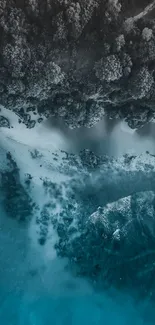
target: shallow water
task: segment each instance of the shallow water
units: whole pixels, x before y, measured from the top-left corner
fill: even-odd
[[[47,242],[45,246],[38,246],[38,235],[39,229],[35,222],[37,210],[34,214],[30,222],[25,225],[18,222],[8,216],[1,201],[0,210],[0,324],[5,325],[81,325],[88,324],[93,325],[98,324],[115,325],[150,325],[155,323],[154,306],[149,295],[144,299],[136,300],[135,296],[125,290],[124,291],[113,288],[97,291],[87,278],[83,279],[72,274],[68,266],[67,259],[61,259],[57,257],[54,247],[57,237],[50,224]],[[93,150],[97,153],[118,157],[128,152],[139,154],[149,150],[153,154],[155,154],[153,129],[148,129],[144,136],[144,130],[140,130],[140,136],[136,130],[133,134],[120,123],[104,122],[91,130],[68,131],[65,127],[59,131],[60,124],[51,130],[51,121],[39,129],[37,136],[32,133],[32,141],[23,136],[18,139],[19,133],[11,130],[10,134],[3,130],[1,134],[1,148],[0,163],[1,169],[5,170],[6,166],[5,157],[5,152],[10,151],[18,165],[22,184],[24,184],[24,175],[30,173],[33,178],[31,187],[28,191],[30,195],[38,204],[40,211],[51,198],[43,190],[41,177],[52,180],[60,185],[64,181],[67,187],[71,176],[62,173],[58,167],[61,154],[55,164],[51,165],[52,153],[57,149],[64,149],[76,153],[85,147]],[[91,174],[91,186],[86,184],[81,191],[81,196],[85,197],[86,190],[90,191],[91,200],[95,202],[94,211],[99,206],[141,190],[151,190],[155,188],[154,173],[145,173],[138,162],[139,170],[122,170],[121,163],[115,168],[113,164],[107,171],[99,169],[97,173]],[[41,155],[34,159],[31,152],[38,148]],[[48,135],[48,139],[43,147],[46,136]],[[58,211],[60,208],[58,202],[56,202]],[[73,174],[78,175],[76,168]],[[4,194],[1,189],[1,199]],[[145,161],[140,163],[145,166]],[[79,172],[79,178],[83,176]],[[48,130],[44,132],[45,126]]]
[[[124,154],[130,152],[137,155],[149,150],[153,154],[155,154],[155,123],[151,122],[146,125],[138,130],[133,130],[129,128],[127,124],[123,121],[116,119],[111,120],[106,117],[92,128],[86,128],[82,127],[78,129],[69,130],[64,124],[63,121],[59,120],[50,119],[44,122],[44,126],[49,130],[53,129],[57,131],[65,139],[68,144],[67,150],[76,153],[86,148],[93,151],[99,155],[107,154],[111,156],[119,156]]]

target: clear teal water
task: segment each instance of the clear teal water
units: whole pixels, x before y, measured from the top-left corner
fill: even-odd
[[[23,301],[12,293],[8,299],[1,305],[0,312],[0,324],[5,325],[81,325],[99,325],[103,324],[110,325],[148,325],[153,324],[154,320],[149,311],[144,312],[144,309],[140,310],[136,310],[135,306],[130,303],[132,302],[127,302],[127,297],[125,302],[121,301],[117,301],[117,296],[111,300],[104,296],[97,297],[95,294],[91,295],[68,296],[58,296],[60,297],[53,296],[52,293],[46,296],[44,294],[34,301]]]

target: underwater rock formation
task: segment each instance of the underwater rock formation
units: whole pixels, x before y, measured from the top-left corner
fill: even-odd
[[[19,170],[18,166],[12,156],[8,151],[7,156],[7,161],[8,163],[5,170],[0,171],[0,192],[2,200],[2,204],[8,216],[20,222],[26,222],[30,221],[30,219],[34,211],[35,204],[33,202],[31,197],[26,190],[22,184],[20,178]]]
[[[61,256],[68,256],[70,265],[77,274],[91,279],[95,284],[101,288],[106,288],[113,287],[135,293],[139,296],[148,296],[155,299],[155,291],[154,272],[155,264],[154,260],[155,256],[155,192],[150,191],[136,193],[108,204],[103,207],[99,207],[95,212],[88,217],[84,214],[81,216],[79,225],[76,230],[68,226],[68,232],[63,230],[65,234],[63,240],[60,240],[57,249]]]

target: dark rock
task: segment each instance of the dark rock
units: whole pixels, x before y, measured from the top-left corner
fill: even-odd
[[[70,232],[72,229],[68,225],[68,236],[66,230],[64,223],[62,232],[58,232],[61,239],[56,247],[61,256],[68,257],[72,265],[79,275],[88,277],[102,288],[112,287],[114,286],[120,289],[127,289],[132,292],[138,292],[139,297],[142,295],[152,295],[153,300],[155,297],[154,268],[155,246],[155,192],[140,192],[128,197],[125,197],[115,202],[110,203],[103,207],[99,207],[96,212],[85,218],[75,230],[72,237]]]
[[[9,152],[7,154],[8,165],[5,171],[0,171],[0,189],[2,194],[3,200],[2,202],[4,206],[5,211],[6,211],[8,216],[21,222],[25,222],[29,221],[32,215],[34,210],[33,208],[34,206],[31,198],[24,187],[21,183],[20,178],[19,171],[18,167],[16,163]]]
[[[3,116],[0,116],[0,127],[3,127],[10,128],[10,123],[8,119]]]

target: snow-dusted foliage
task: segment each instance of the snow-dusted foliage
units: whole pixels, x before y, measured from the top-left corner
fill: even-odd
[[[105,81],[109,82],[117,80],[121,78],[123,74],[122,71],[122,67],[120,61],[116,55],[112,55],[108,57],[103,59],[103,58],[98,62],[97,62],[95,67],[96,73],[97,78],[98,78],[102,81],[106,80]]]
[[[131,95],[135,100],[140,99],[147,97],[146,96],[149,92],[151,89],[154,82],[154,79],[152,75],[145,66],[143,68],[137,71],[134,71],[132,76],[130,80],[131,84],[131,91],[130,89]]]
[[[2,37],[0,41],[1,47],[0,78],[0,104],[16,112],[20,122],[31,128],[43,119],[52,116],[62,116],[66,124],[71,128],[94,125],[104,114],[115,117],[125,117],[127,121],[130,115],[130,127],[134,128],[137,117],[137,106],[145,117],[141,121],[141,125],[148,121],[146,112],[149,106],[150,116],[154,117],[154,67],[153,63],[155,58],[154,22],[153,11],[155,6],[154,2],[143,0],[141,4],[137,1],[132,5],[127,1],[107,0],[81,0],[77,1],[65,0],[38,0],[12,1],[1,1],[0,6],[1,16],[0,25]],[[132,69],[142,71],[139,76],[130,78]],[[124,57],[129,58],[128,64],[124,64]],[[33,119],[31,113],[35,111],[36,119]],[[130,89],[135,89],[132,98]],[[143,77],[145,81],[141,86]],[[93,102],[89,100],[93,97]]]

